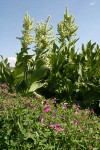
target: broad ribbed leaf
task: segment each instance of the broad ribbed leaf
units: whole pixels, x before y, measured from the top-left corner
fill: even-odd
[[[44,85],[44,83],[36,82],[32,83],[32,84],[28,91],[31,92],[37,91],[36,90]]]

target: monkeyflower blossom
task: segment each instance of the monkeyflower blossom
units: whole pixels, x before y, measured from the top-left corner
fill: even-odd
[[[27,96],[25,100],[26,100],[26,103],[29,103],[30,101],[30,100]]]
[[[74,103],[73,106],[73,107],[77,108],[81,108],[80,107],[79,103],[78,105]]]
[[[8,84],[5,83],[1,84],[1,87],[6,87],[7,85]]]
[[[36,94],[34,98],[37,99],[39,98]]]
[[[63,109],[67,109],[67,107],[64,103],[62,106]]]
[[[76,119],[75,121],[74,119],[73,124],[78,125],[79,123]]]
[[[59,132],[62,131],[61,125],[60,124],[56,124],[55,126],[55,130]]]
[[[77,106],[74,102],[73,107],[77,107]]]
[[[44,119],[44,116],[40,116],[39,119],[41,121],[45,120]]]
[[[45,107],[44,112],[46,113],[50,111],[51,109],[49,104],[46,104]]]
[[[81,112],[78,107],[75,112],[75,114],[79,114],[80,116]]]
[[[51,128],[54,128],[54,125],[51,121],[49,125]]]
[[[56,104],[56,100],[54,99],[52,99],[52,103],[55,104]]]

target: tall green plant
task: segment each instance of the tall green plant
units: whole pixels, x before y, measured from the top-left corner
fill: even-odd
[[[99,101],[98,101],[100,97],[100,47],[95,43],[92,44],[90,40],[85,47],[83,43],[82,46],[82,51],[80,55],[79,53],[79,64],[77,68],[78,70],[78,81],[76,83],[77,87],[76,89],[81,96],[84,101],[83,101],[85,104],[86,106],[87,104],[91,106],[96,105],[98,105]]]
[[[58,38],[58,42],[61,44],[57,46],[56,42],[55,44],[54,42],[53,47],[51,51],[49,59],[50,59],[50,73],[47,80],[48,85],[46,90],[48,90],[49,96],[51,95],[55,95],[58,97],[66,97],[69,99],[71,99],[71,95],[73,92],[72,88],[73,89],[75,89],[74,83],[76,79],[77,74],[76,71],[77,71],[76,66],[77,54],[75,51],[75,44],[78,39],[74,39],[73,37],[76,33],[76,31],[78,28],[75,24],[74,26],[75,19],[71,16],[69,16],[68,11],[68,9],[66,9],[66,13],[64,14],[64,18],[63,20],[59,22],[58,27],[58,33],[59,37]]]
[[[31,20],[29,14],[28,16],[28,12],[27,12],[24,18],[22,33],[23,36],[21,38],[17,38],[21,41],[21,52],[17,53],[17,59],[15,67],[14,72],[15,81],[14,81],[16,88],[16,90],[25,91],[28,89],[29,83],[28,79],[30,74],[29,73],[32,68],[34,68],[34,66],[33,55],[29,55],[28,52],[30,48],[29,47],[33,42],[34,40],[33,35],[31,33],[33,29],[33,20]]]
[[[46,21],[47,22],[38,22],[36,26],[34,32],[35,30],[35,45],[34,50],[35,54],[34,67],[34,71],[33,69],[31,75],[30,80],[31,84],[32,83],[30,88],[29,91],[33,91],[34,89],[34,85],[35,83],[35,87],[39,87],[47,85],[46,84],[46,79],[49,77],[47,77],[50,70],[50,62],[49,57],[51,49],[53,46],[53,45],[55,38],[53,32],[53,27],[51,24],[49,27],[50,16],[49,16]]]
[[[51,25],[49,29],[48,26],[48,25],[50,18],[50,17],[47,18],[46,23],[41,22],[37,24],[37,26],[33,28],[33,20],[31,20],[28,14],[27,12],[24,18],[23,28],[22,32],[23,36],[21,38],[17,38],[21,41],[22,49],[21,47],[21,52],[17,54],[17,60],[16,65],[14,70],[14,74],[15,80],[14,82],[17,90],[21,92],[21,91],[30,92],[34,91],[38,88],[44,85],[44,81],[43,79],[46,75],[48,71],[48,65],[49,67],[48,58],[48,53],[49,49],[51,46],[52,45],[54,36],[53,35],[53,28]],[[34,42],[35,44],[35,48],[34,50],[35,54],[30,56],[28,52],[30,48],[28,47]],[[35,34],[35,39],[31,34],[31,32],[34,28]],[[34,60],[33,58],[34,55]]]

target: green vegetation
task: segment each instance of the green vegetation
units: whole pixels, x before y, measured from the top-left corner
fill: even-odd
[[[40,149],[51,150],[66,149],[67,146],[70,150],[79,149],[87,150],[90,149],[100,149],[100,121],[99,117],[100,113],[100,54],[100,46],[95,43],[88,42],[86,46],[82,43],[81,52],[78,54],[75,45],[78,39],[75,38],[78,27],[75,23],[75,20],[72,15],[70,16],[67,8],[63,20],[58,23],[57,28],[58,33],[56,37],[53,32],[53,26],[49,25],[50,15],[45,22],[38,22],[36,26],[33,25],[34,21],[30,17],[27,12],[24,18],[22,33],[22,37],[18,37],[21,43],[21,51],[15,55],[17,55],[16,59],[17,59],[14,69],[12,71],[7,59],[4,59],[1,55],[0,60],[0,128],[0,149],[27,149]],[[33,43],[34,45],[33,49],[33,54],[29,54]],[[32,95],[36,95],[35,99]],[[98,116],[97,118],[96,113]]]
[[[58,149],[62,150],[66,149],[75,150],[75,149],[80,150],[89,150],[95,149],[99,150],[100,148],[100,118],[97,117],[94,113],[93,109],[90,110],[89,108],[84,110],[81,109],[80,106],[75,104],[71,105],[65,102],[58,104],[56,99],[47,100],[42,97],[40,99],[38,96],[32,97],[23,97],[19,94],[13,93],[9,93],[6,84],[1,84],[0,87],[0,142],[0,149],[18,150],[28,150],[32,149],[41,150],[58,150]]]

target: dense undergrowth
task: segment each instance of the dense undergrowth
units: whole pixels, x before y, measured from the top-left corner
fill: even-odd
[[[95,115],[93,109],[88,109],[90,108],[84,109],[86,110],[81,109],[80,105],[76,105],[75,103],[72,105],[68,104],[66,98],[66,102],[65,102],[58,104],[56,99],[46,99],[42,97],[41,98],[37,96],[29,97],[24,97],[19,94],[14,93],[10,93],[6,85],[7,84],[1,84],[0,87],[0,149],[3,150],[27,150],[31,149],[42,150],[62,150],[66,149],[75,150],[99,150],[100,148],[100,118]]]

